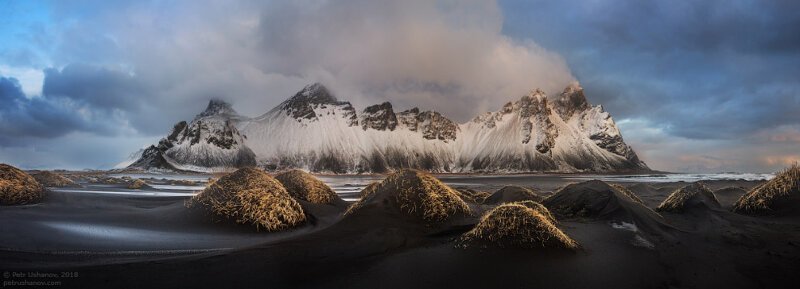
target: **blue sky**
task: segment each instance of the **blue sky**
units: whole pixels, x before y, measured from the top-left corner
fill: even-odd
[[[0,1],[0,161],[27,168],[104,168],[114,165],[136,149],[159,140],[176,121],[191,119],[212,97],[228,100],[244,115],[259,116],[309,82],[321,81],[358,107],[389,100],[399,107],[416,105],[440,111],[462,122],[481,111],[492,110],[538,86],[553,94],[575,79],[581,83],[591,103],[600,104],[615,117],[625,139],[652,168],[671,171],[704,172],[736,171],[771,172],[800,160],[800,32],[800,4],[795,1],[636,1],[632,0],[556,1],[316,1]]]

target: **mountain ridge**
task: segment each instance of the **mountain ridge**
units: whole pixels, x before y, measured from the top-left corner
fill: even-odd
[[[496,111],[483,113],[460,125],[436,111],[414,108],[396,112],[390,102],[371,105],[358,112],[349,102],[338,99],[323,84],[315,83],[307,86],[263,115],[253,118],[241,117],[227,102],[211,99],[207,108],[189,123],[179,121],[168,136],[144,151],[141,157],[128,168],[203,171],[214,171],[256,165],[272,170],[299,168],[314,172],[349,173],[382,173],[404,168],[414,168],[437,172],[471,172],[494,173],[536,172],[637,172],[650,170],[624,141],[611,116],[600,105],[592,106],[585,97],[583,89],[576,83],[570,84],[559,96],[551,97],[538,88],[508,103]]]

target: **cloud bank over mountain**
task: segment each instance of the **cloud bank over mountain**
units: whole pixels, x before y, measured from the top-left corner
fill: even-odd
[[[551,94],[577,78],[595,103],[600,103],[616,117],[626,138],[655,169],[708,171],[731,170],[770,171],[799,158],[791,135],[800,131],[798,75],[800,43],[794,28],[800,22],[795,1],[705,1],[647,2],[618,0],[596,1],[325,1],[112,1],[7,1],[0,10],[0,77],[6,79],[1,98],[15,103],[1,109],[0,158],[24,167],[44,167],[69,163],[72,168],[97,167],[112,164],[149,141],[134,144],[129,138],[156,140],[170,123],[190,118],[213,97],[231,102],[242,114],[256,116],[310,82],[321,82],[359,107],[388,100],[400,109],[414,104],[431,108],[459,121],[518,97],[538,86]],[[94,148],[108,152],[101,157],[67,163],[63,157],[75,152],[73,146],[53,147],[47,143],[78,135],[103,139],[103,143],[83,143],[80,149]],[[24,155],[16,152],[31,147],[42,153]],[[744,154],[755,146],[761,151]]]

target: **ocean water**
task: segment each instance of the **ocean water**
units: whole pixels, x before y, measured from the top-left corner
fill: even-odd
[[[599,179],[604,181],[623,182],[650,182],[654,183],[673,182],[677,182],[681,181],[686,182],[723,180],[740,180],[753,181],[768,180],[774,177],[774,174],[739,173],[718,173],[714,174],[662,174],[640,175],[584,175],[572,177],[567,177],[570,179],[580,180]]]
[[[750,181],[767,180],[775,176],[771,174],[739,173],[719,173],[717,174],[656,174],[634,175],[561,175],[539,174],[489,175],[436,175],[441,180],[452,187],[461,188],[492,189],[508,185],[515,185],[532,187],[540,189],[549,190],[565,184],[595,179],[611,182],[642,182],[649,183],[686,182],[722,180],[745,180]],[[143,179],[189,180],[199,182],[193,186],[163,184],[150,184],[152,189],[142,190],[114,189],[101,185],[89,185],[85,188],[77,189],[64,189],[54,188],[54,190],[63,192],[82,193],[149,196],[154,197],[160,197],[191,196],[198,193],[204,189],[205,183],[212,174],[120,174],[115,177],[127,176]],[[386,176],[380,175],[319,175],[318,178],[327,184],[346,201],[357,201],[359,192],[372,182],[380,181]]]

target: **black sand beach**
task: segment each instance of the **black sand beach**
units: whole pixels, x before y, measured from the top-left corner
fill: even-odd
[[[575,252],[501,249],[455,249],[454,240],[470,229],[491,205],[469,204],[475,215],[433,226],[410,222],[389,214],[362,214],[356,217],[341,217],[347,206],[300,203],[311,219],[303,226],[281,233],[256,231],[254,227],[221,220],[213,222],[203,213],[185,208],[184,203],[203,182],[190,186],[158,186],[169,182],[155,178],[146,180],[155,187],[133,191],[118,185],[81,183],[81,188],[51,189],[40,204],[0,208],[0,269],[10,274],[2,281],[27,282],[54,281],[64,288],[397,288],[793,288],[800,278],[795,274],[800,267],[800,219],[796,217],[752,217],[731,213],[730,209],[736,200],[760,181],[730,180],[704,182],[715,194],[722,208],[692,210],[680,213],[670,213],[621,207],[613,218],[559,218],[558,227],[580,244],[581,248]],[[563,176],[439,176],[451,187],[493,192],[507,184],[532,188],[544,198],[562,186],[584,180]],[[684,182],[627,182],[608,182],[623,185],[639,197],[647,208],[654,209],[674,190],[688,184]],[[355,177],[323,177],[346,201],[357,197],[356,191],[371,179],[359,180]],[[45,277],[38,273],[53,273],[58,276]]]

